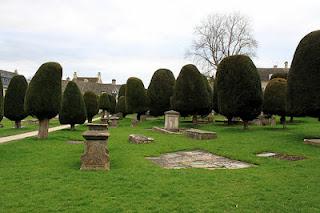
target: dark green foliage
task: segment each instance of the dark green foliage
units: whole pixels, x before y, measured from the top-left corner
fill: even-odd
[[[126,111],[125,98],[124,96],[121,96],[118,101],[116,107],[116,113],[122,113],[124,117],[126,115]]]
[[[172,101],[174,109],[180,112],[181,116],[194,115],[200,114],[204,111],[202,110],[207,107],[210,100],[207,87],[205,83],[201,74],[195,65],[190,64],[183,66],[177,79],[173,97]]]
[[[28,85],[27,81],[23,75],[15,75],[11,80],[7,89],[4,101],[4,116],[13,121],[20,121],[27,117],[27,113],[25,112],[24,105],[25,96]]]
[[[126,87],[126,93],[125,91],[126,97],[125,95],[126,101],[125,99],[126,105],[126,111],[130,113],[136,113],[140,114],[146,112],[147,110],[147,98],[146,93],[143,82],[139,79],[134,77],[132,77],[127,80]]]
[[[111,114],[114,114],[115,112],[116,104],[116,100],[114,96],[110,95],[107,96],[109,96],[110,108],[109,110]]]
[[[215,113],[219,113],[218,101],[217,92],[217,86],[216,81],[214,81],[213,88],[213,92],[212,103],[212,107],[215,112]]]
[[[25,100],[25,109],[28,114],[36,117],[40,120],[46,119],[50,119],[54,117],[59,113],[61,102],[61,87],[62,67],[57,63],[53,62],[49,62],[41,65],[40,67],[32,79],[27,90]]]
[[[260,78],[258,74],[257,70],[254,64],[251,59],[247,56],[241,55],[237,55],[233,56],[227,57],[219,64],[216,76],[216,82],[219,111],[219,113],[227,117],[229,121],[234,117],[240,117],[244,122],[246,126],[247,122],[257,117],[261,112],[262,103],[263,99]]]
[[[90,91],[86,91],[83,96],[86,108],[87,115],[88,121],[90,121],[91,122],[93,117],[97,114],[98,114],[99,109],[98,96],[94,93]]]
[[[125,84],[121,85],[121,86],[118,93],[118,100],[119,100],[121,96],[125,96],[126,86],[126,84]]]
[[[270,79],[271,80],[275,78],[282,78],[287,80],[288,76],[288,73],[276,73],[272,75]]]
[[[169,110],[170,108],[170,98],[173,94],[175,82],[175,79],[173,74],[170,70],[166,69],[158,69],[153,75],[150,84],[148,88],[147,97],[148,95],[148,105],[150,110],[150,114],[154,116],[159,116],[164,114],[164,112]]]
[[[0,91],[1,89],[0,94],[0,121],[2,121],[4,114],[4,104],[3,91],[3,87],[1,75],[0,76]]]
[[[100,109],[104,110],[109,111],[111,107],[109,96],[107,93],[102,93],[99,98],[99,109]]]
[[[62,103],[61,109],[59,115],[59,120],[61,124],[69,124],[73,127],[76,124],[82,124],[85,122],[86,118],[86,108],[84,100],[82,95],[76,83],[72,81],[69,81],[67,85],[63,94]]]
[[[264,114],[273,115],[285,116],[286,114],[286,109],[287,89],[287,82],[285,79],[281,78],[274,78],[268,83],[265,89],[264,94],[263,110]]]
[[[320,117],[320,49],[320,31],[314,31],[305,36],[300,42],[295,52],[293,60],[291,66],[288,78],[288,110],[292,115],[299,116],[305,116]]]
[[[204,105],[202,110],[198,113],[203,116],[207,116],[210,112],[211,113],[213,106],[213,91],[206,76],[202,75],[203,80],[205,85],[208,92],[208,100],[207,105]]]

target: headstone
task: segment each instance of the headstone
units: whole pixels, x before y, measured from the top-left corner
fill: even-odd
[[[118,125],[118,123],[119,117],[113,116],[110,118],[112,128],[113,127],[117,127]]]
[[[140,122],[146,121],[147,119],[147,115],[141,115],[140,118]]]
[[[131,127],[136,127],[137,126],[139,121],[136,119],[132,119],[131,122]]]
[[[98,131],[106,131],[108,128],[108,124],[100,124],[92,123],[88,123],[87,126],[89,130]]]
[[[149,143],[154,141],[154,139],[149,137],[147,137],[143,135],[138,135],[133,134],[129,135],[129,142],[136,144],[144,144]]]
[[[81,157],[81,170],[110,170],[109,152],[107,146],[107,142],[109,135],[110,134],[105,131],[101,131],[89,130],[85,132],[81,135],[85,138],[85,143],[84,141],[85,149],[84,153]]]
[[[272,127],[276,126],[276,120],[274,116],[272,116],[271,120],[270,124],[271,122],[271,126],[274,126]]]
[[[180,113],[172,110],[168,111],[167,111],[163,114],[165,114],[165,127],[163,127],[167,130],[172,131],[179,131],[179,119]]]
[[[194,139],[201,140],[206,140],[213,139],[217,138],[217,134],[215,132],[205,131],[197,129],[188,129],[183,133],[187,136]]]

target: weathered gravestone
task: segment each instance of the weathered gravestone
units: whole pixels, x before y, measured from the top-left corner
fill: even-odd
[[[118,120],[121,118],[114,116],[113,115],[110,119],[112,128],[113,127],[117,127],[118,125]]]
[[[147,137],[143,135],[140,135],[132,134],[130,135],[129,136],[129,142],[136,144],[144,144],[153,142],[154,140],[153,138]]]
[[[206,140],[213,139],[217,138],[217,134],[214,132],[207,131],[196,129],[188,129],[183,133],[187,136],[194,139],[201,140]]]
[[[179,119],[180,113],[172,110],[168,111],[167,111],[163,114],[165,114],[165,127],[163,127],[167,130],[172,131],[179,131]]]
[[[102,124],[88,123],[87,126],[89,130],[98,131],[107,131],[108,129],[108,124]]]

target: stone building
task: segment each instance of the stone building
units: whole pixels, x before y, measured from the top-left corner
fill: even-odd
[[[288,62],[286,61],[283,68],[280,68],[276,65],[273,66],[273,68],[257,68],[258,72],[260,76],[262,89],[264,90],[270,79],[273,74],[278,73],[288,73],[289,71]]]
[[[14,76],[18,74],[17,70],[16,70],[13,72],[2,70],[0,70],[1,79],[3,86],[3,93],[4,95],[6,91],[11,80]]]
[[[117,97],[121,85],[117,84],[115,79],[112,79],[112,83],[106,84],[102,82],[101,74],[102,73],[98,72],[97,77],[79,77],[76,72],[74,72],[72,81],[74,81],[78,86],[81,92],[84,93],[87,91],[91,91],[98,95],[102,94],[103,93],[107,93]],[[62,80],[62,90],[64,91],[65,88],[67,84],[67,83],[72,79],[68,78],[66,80]]]

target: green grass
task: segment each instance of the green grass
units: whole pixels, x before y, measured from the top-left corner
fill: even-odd
[[[130,127],[130,119],[123,119],[119,127],[110,129],[109,147],[111,159],[111,170],[107,172],[80,171],[80,157],[83,152],[83,145],[65,143],[69,140],[82,140],[81,134],[86,128],[82,126],[75,131],[63,130],[50,134],[49,139],[43,141],[32,138],[0,145],[0,212],[320,212],[320,148],[303,144],[304,137],[320,137],[320,122],[311,118],[304,118],[282,130],[281,124],[275,128],[251,126],[247,131],[242,130],[242,126],[234,126],[228,127],[222,124],[212,124],[197,126],[201,129],[216,131],[219,139],[204,141],[191,140],[181,135],[166,135],[149,130],[153,126],[163,126],[163,120],[158,119],[145,122],[134,129]],[[145,159],[146,156],[157,156],[163,153],[181,150],[193,150],[202,149],[234,159],[246,161],[258,165],[252,168],[235,170],[216,170],[194,169],[170,170],[161,168]],[[272,158],[257,158],[255,154],[264,151],[273,151],[304,156],[308,159],[300,161],[285,161]],[[128,135],[134,133],[142,134],[155,138],[155,143],[137,145],[128,143]],[[181,125],[185,127],[192,127],[192,124],[182,120]]]
[[[0,137],[2,137],[19,134],[32,131],[38,130],[38,125],[36,124],[28,124],[27,121],[33,119],[35,119],[30,116],[23,120],[25,120],[25,122],[22,122],[22,128],[18,129],[14,128],[14,122],[9,120],[10,119],[4,118],[1,122],[1,124],[5,127],[1,128],[0,129]],[[58,119],[51,119],[49,125],[49,127],[53,127],[61,125],[60,124]]]

